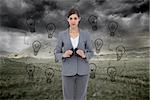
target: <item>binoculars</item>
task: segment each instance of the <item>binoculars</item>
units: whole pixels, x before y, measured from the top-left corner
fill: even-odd
[[[69,49],[73,51],[73,52],[71,56],[69,57],[72,57],[74,55],[78,56],[79,55],[75,52],[79,49],[78,48],[72,49],[74,48]]]
[[[79,48],[72,49],[74,48],[69,49],[73,51],[73,52],[71,56],[70,57],[74,56],[73,55],[81,57],[81,56],[76,53],[76,52],[78,49]],[[82,58],[85,59],[87,58]]]
[[[72,47],[70,50],[73,51],[72,55],[69,55],[71,56],[66,58],[71,58],[73,55],[81,57],[81,56],[76,53],[78,49],[78,48],[73,49]],[[87,58],[82,58],[85,59]]]

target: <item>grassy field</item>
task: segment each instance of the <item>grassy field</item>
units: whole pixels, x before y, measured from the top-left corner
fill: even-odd
[[[143,58],[131,59],[131,58],[126,61],[111,61],[111,63],[110,64],[108,60],[98,61],[92,61],[89,63],[95,63],[96,67],[96,70],[94,70],[95,76],[95,78],[91,79],[90,80],[88,88],[88,100],[149,100],[149,67],[148,58],[147,60]],[[59,63],[55,63],[54,60],[49,61],[49,63],[43,63],[37,62],[31,64],[35,66],[35,70],[33,73],[33,79],[29,79],[29,76],[26,69],[27,64],[32,63],[30,62],[22,61],[18,59],[15,59],[1,58],[0,65],[0,100],[63,100],[62,94],[61,81],[60,65]],[[53,68],[55,72],[51,82],[47,83],[45,74],[45,70],[50,67],[51,67]],[[116,70],[116,74],[114,76],[113,75],[114,79],[112,82],[111,78],[113,78],[107,74],[107,68],[110,66],[115,66]]]

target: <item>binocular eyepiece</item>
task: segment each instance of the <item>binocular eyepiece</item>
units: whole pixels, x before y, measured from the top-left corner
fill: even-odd
[[[74,48],[69,49],[73,51],[73,52],[71,56],[76,55],[76,56],[79,55],[75,52],[79,49],[78,48],[72,49]]]

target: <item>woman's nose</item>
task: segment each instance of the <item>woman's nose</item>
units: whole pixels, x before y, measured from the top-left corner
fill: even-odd
[[[77,20],[73,19],[73,22],[77,22]]]

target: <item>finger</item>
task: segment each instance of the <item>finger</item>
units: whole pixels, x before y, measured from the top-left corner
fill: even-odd
[[[74,52],[70,51],[69,54],[72,54]]]
[[[76,51],[78,52],[76,53],[80,55],[82,53],[80,51]]]
[[[69,50],[69,52],[72,52],[72,50]]]
[[[68,53],[71,54],[73,52],[69,50]]]

